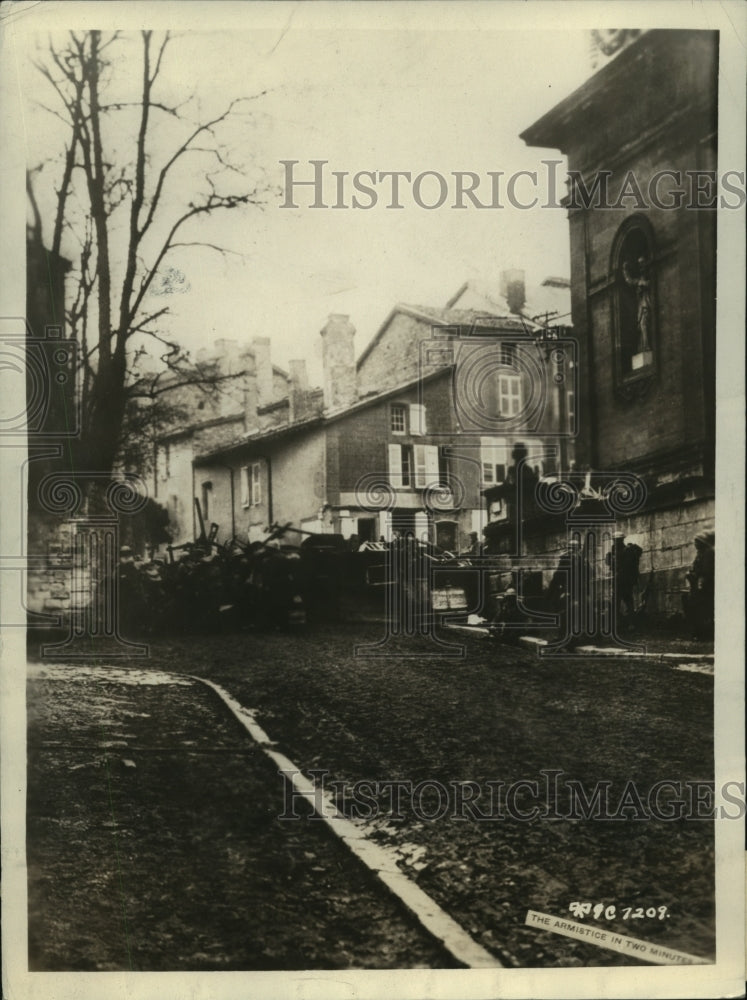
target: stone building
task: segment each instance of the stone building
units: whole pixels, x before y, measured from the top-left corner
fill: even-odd
[[[238,439],[248,433],[255,433],[288,420],[289,375],[271,362],[269,337],[254,337],[251,342],[243,345],[236,340],[218,338],[211,349],[202,348],[195,357],[197,369],[215,374],[204,384],[180,385],[163,394],[174,417],[160,431],[147,480],[151,496],[168,511],[171,539],[176,543],[193,539],[197,533],[198,519],[193,499],[198,498],[204,516],[210,519],[213,515],[211,490],[197,488],[193,474],[193,462],[196,456]]]
[[[621,513],[617,524],[643,548],[641,570],[653,580],[652,606],[663,612],[678,612],[687,567],[693,562],[693,535],[713,525],[715,430],[715,197],[718,36],[715,32],[670,30],[622,33],[621,40],[605,38],[611,57],[590,79],[521,134],[528,145],[566,154],[571,182],[565,201],[569,217],[573,327],[579,350],[579,434],[576,447],[579,464],[594,470],[595,477],[624,472],[638,475],[646,493],[636,512]]]
[[[285,396],[268,408],[257,407],[258,399],[248,393],[245,417],[240,435],[212,446],[202,437],[205,428],[190,430],[191,468],[183,462],[181,495],[200,497],[209,523],[217,523],[220,539],[254,540],[263,537],[269,524],[290,522],[306,531],[356,536],[360,542],[391,538],[395,528],[411,531],[453,552],[468,548],[470,532],[481,533],[488,519],[504,520],[507,512],[501,503],[486,504],[485,492],[507,477],[515,442],[525,440],[536,474],[553,475],[564,459],[557,422],[568,417],[564,390],[552,376],[548,350],[537,339],[540,328],[506,306],[502,315],[469,309],[435,308],[399,304],[390,313],[356,362],[354,351],[354,328],[346,316],[331,316],[322,331],[323,387],[310,388],[302,362],[292,362]],[[174,541],[181,542],[194,537],[196,525],[183,524]],[[177,495],[175,468],[158,492]],[[167,448],[174,444],[164,439],[159,450],[159,469],[164,469]],[[276,417],[267,423],[269,409]]]

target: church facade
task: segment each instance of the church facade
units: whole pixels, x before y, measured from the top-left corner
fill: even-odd
[[[591,470],[590,483],[609,481],[616,473],[637,477],[639,497],[628,513],[621,507],[617,525],[643,549],[641,571],[653,582],[651,611],[678,612],[687,569],[694,559],[693,537],[713,527],[714,510],[716,298],[716,165],[718,35],[714,32],[667,30],[628,35],[615,56],[578,89],[521,134],[528,146],[560,151],[568,157],[569,187],[564,201],[569,221],[573,329],[579,351],[577,456],[579,466]]]

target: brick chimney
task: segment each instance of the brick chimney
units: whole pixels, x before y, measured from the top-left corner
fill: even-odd
[[[521,314],[526,302],[525,285],[525,272],[521,269],[508,269],[501,272],[500,279],[500,291],[502,296],[506,298],[510,311],[515,314]]]
[[[357,398],[357,378],[354,349],[354,341],[355,329],[347,315],[330,314],[328,321],[321,331],[322,345],[324,406],[328,411],[351,405]]]
[[[289,390],[290,416],[291,421],[302,419],[307,414],[309,385],[305,360],[289,360],[289,373],[290,377]]]
[[[257,405],[261,408],[274,401],[273,373],[271,359],[271,343],[269,337],[254,337],[252,341],[252,349],[254,354],[257,389]]]

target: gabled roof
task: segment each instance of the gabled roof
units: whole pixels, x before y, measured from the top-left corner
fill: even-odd
[[[397,315],[407,315],[431,326],[446,328],[456,328],[469,331],[481,329],[502,330],[513,332],[530,332],[537,328],[535,324],[515,315],[510,314],[500,315],[484,311],[433,307],[398,303],[391,311],[377,332],[358,358],[357,367],[359,368],[385,333]]]
[[[498,314],[487,311],[470,309],[441,308],[418,306],[405,306],[404,310],[409,310],[411,314],[425,318],[430,322],[441,326],[448,327],[491,329],[503,329],[511,331],[529,331],[529,327],[534,330],[534,325],[528,323],[523,317],[512,314]]]
[[[523,322],[525,330],[532,332],[540,328],[537,320],[541,317],[548,316],[551,323],[565,319],[568,326],[567,319],[570,315],[570,279],[555,276],[545,278],[541,285],[533,287],[527,294],[527,299],[519,314],[511,313],[507,299],[493,283],[473,279],[465,282],[446,304],[451,309],[467,295],[480,306],[484,305],[491,315],[507,315],[515,321]]]

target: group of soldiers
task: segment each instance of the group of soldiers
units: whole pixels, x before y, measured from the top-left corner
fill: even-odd
[[[608,573],[606,590],[595,577],[595,571],[579,538],[571,538],[567,549],[561,557],[550,582],[547,595],[550,608],[558,614],[559,637],[571,644],[585,637],[589,638],[599,635],[622,637],[624,633],[633,631],[645,612],[648,590],[639,588],[641,547],[634,543],[625,541],[624,533],[617,531],[613,533],[611,548],[605,553],[604,560]]]

